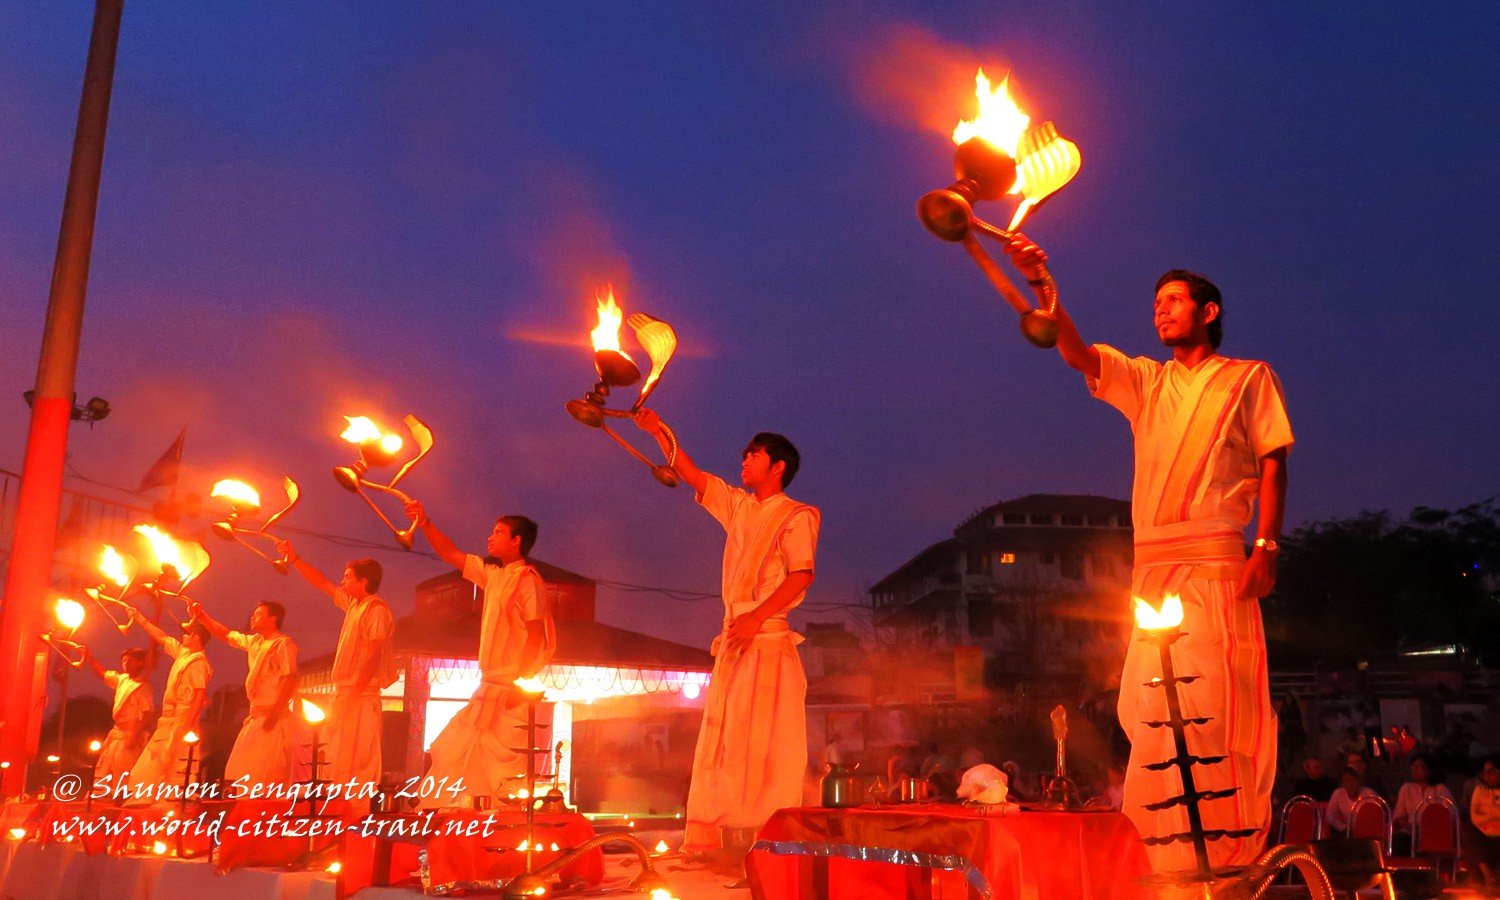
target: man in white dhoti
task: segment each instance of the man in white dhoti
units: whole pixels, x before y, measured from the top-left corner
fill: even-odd
[[[484,592],[477,659],[482,681],[467,704],[452,718],[431,745],[431,766],[424,778],[420,805],[426,808],[462,805],[475,797],[491,797],[510,790],[528,769],[524,755],[511,748],[527,746],[525,694],[514,683],[517,678],[532,678],[548,664],[556,647],[555,629],[544,582],[538,572],[525,561],[537,537],[537,524],[524,516],[501,516],[487,539],[487,554],[499,560],[499,566],[476,555],[465,554],[429,520],[421,503],[413,501],[405,505],[406,516],[418,522],[436,554]]]
[[[248,633],[232,630],[216,620],[196,601],[188,601],[188,613],[216,637],[248,654],[248,672],[244,683],[250,707],[225,766],[225,779],[230,783],[229,800],[248,795],[258,788],[265,797],[283,795],[296,781],[305,780],[301,728],[290,705],[297,688],[297,644],[281,630],[286,610],[280,603],[266,600],[256,605],[251,614]]]
[[[155,706],[150,686],[146,680],[147,654],[143,649],[131,648],[121,652],[121,666],[119,670],[106,669],[85,646],[85,658],[91,668],[113,692],[112,714],[113,724],[101,746],[94,770],[94,783],[101,790],[125,783],[127,774],[136,763],[150,735],[149,724]]]
[[[789,628],[788,612],[802,601],[815,576],[814,560],[821,516],[816,508],[790,499],[784,492],[801,466],[798,451],[784,436],[768,432],[755,435],[742,453],[741,490],[704,471],[678,446],[674,469],[694,489],[696,500],[727,530],[722,571],[723,629],[711,646],[715,661],[696,750],[689,791],[683,850],[690,853],[707,853],[723,846],[723,829],[760,828],[778,808],[800,806],[803,778],[808,762],[805,711],[806,679],[796,646],[804,639]],[[668,451],[668,442],[657,414],[643,409],[635,421]]]
[[[129,614],[173,661],[165,684],[161,713],[151,737],[130,772],[129,785],[132,802],[143,803],[181,798],[188,758],[187,746],[183,739],[190,733],[200,733],[199,717],[207,699],[206,689],[213,671],[203,651],[210,638],[208,630],[198,622],[183,623],[181,640],[169,636],[137,608],[128,606]],[[197,752],[195,766],[202,760],[202,754]],[[194,770],[191,781],[196,783],[198,773]]]
[[[381,690],[395,682],[397,675],[393,650],[394,617],[386,601],[377,594],[384,574],[379,562],[369,557],[348,562],[337,585],[299,555],[289,540],[277,543],[277,549],[314,588],[329,596],[344,614],[331,675],[335,692],[325,731],[327,743],[327,778],[338,784],[354,783],[353,798],[358,801],[382,781],[381,739]]]
[[[1059,307],[1059,350],[1065,362],[1085,375],[1091,392],[1120,410],[1132,424],[1136,454],[1132,501],[1135,555],[1131,593],[1158,608],[1166,595],[1179,594],[1184,607],[1183,636],[1172,648],[1175,673],[1202,677],[1180,688],[1184,717],[1210,717],[1208,724],[1188,726],[1188,747],[1197,757],[1225,756],[1223,763],[1196,765],[1193,776],[1199,790],[1239,789],[1232,797],[1201,801],[1206,829],[1253,832],[1249,836],[1208,842],[1212,866],[1248,865],[1263,846],[1271,815],[1270,794],[1276,766],[1276,721],[1269,697],[1265,641],[1258,600],[1273,588],[1287,481],[1286,458],[1293,441],[1280,382],[1266,363],[1220,356],[1224,302],[1218,289],[1200,274],[1174,269],[1158,280],[1153,309],[1158,336],[1174,357],[1164,364],[1143,357],[1129,358],[1109,345],[1085,345],[1068,314]],[[1142,767],[1175,757],[1171,729],[1143,725],[1168,719],[1164,691],[1143,686],[1161,675],[1158,650],[1133,633],[1122,675],[1119,716],[1133,743],[1124,789],[1124,809],[1146,838],[1187,832],[1186,808],[1145,809],[1182,792],[1176,770],[1152,772]],[[1158,872],[1194,868],[1193,845],[1179,842],[1147,849]],[[1008,248],[1021,271],[1038,280],[1045,253],[1019,235]],[[1259,504],[1253,549],[1246,560],[1245,533]]]

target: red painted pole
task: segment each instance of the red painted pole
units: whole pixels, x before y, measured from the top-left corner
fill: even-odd
[[[0,602],[0,678],[5,686],[0,695],[0,758],[12,764],[4,772],[0,793],[13,796],[23,791],[27,763],[35,757],[46,698],[46,648],[38,638],[50,625],[47,604],[59,514],[68,426],[71,419],[75,378],[123,0],[97,0],[36,381],[36,387],[18,501],[16,527],[4,597]]]

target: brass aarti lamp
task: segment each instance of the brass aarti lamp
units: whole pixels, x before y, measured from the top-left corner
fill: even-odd
[[[284,557],[276,558],[249,543],[241,535],[256,536],[275,542],[279,538],[268,530],[288,514],[300,500],[300,487],[291,477],[284,476],[283,485],[287,498],[287,504],[258,527],[249,527],[240,521],[243,517],[252,516],[262,510],[259,492],[244,482],[232,479],[221,480],[214,485],[210,496],[225,498],[230,508],[226,518],[211,525],[214,534],[224,539],[239,543],[272,564],[279,573],[287,574],[291,562]]]
[[[1040,290],[1043,306],[1034,309],[1009,280],[976,238],[981,235],[1006,243],[1032,211],[1075,177],[1082,163],[1078,147],[1061,136],[1050,121],[1035,126],[1008,95],[1008,77],[993,91],[981,68],[975,79],[980,112],[974,121],[962,121],[954,132],[956,181],[947,188],[928,192],[918,201],[917,216],[931,233],[943,240],[962,243],[998,292],[1019,313],[1022,333],[1031,344],[1044,349],[1056,346],[1058,329],[1055,313],[1058,301],[1056,283],[1045,267],[1034,285]],[[973,210],[976,202],[997,200],[1009,194],[1022,197],[1006,230],[979,218]]]
[[[393,534],[401,548],[409,550],[413,547],[418,520],[412,519],[406,528],[397,528],[366,492],[366,488],[393,495],[404,503],[414,499],[395,486],[432,450],[434,439],[431,429],[414,415],[407,415],[403,420],[418,450],[415,456],[404,462],[389,483],[374,482],[366,477],[368,470],[394,465],[405,443],[399,434],[385,432],[366,417],[344,417],[348,425],[340,437],[359,446],[360,456],[351,465],[335,467],[332,472],[337,482],[347,490],[359,494]]]
[[[599,297],[597,307],[599,325],[591,333],[594,349],[594,366],[600,380],[580,399],[571,400],[566,405],[567,412],[581,423],[604,431],[636,458],[648,466],[658,482],[667,487],[676,487],[680,480],[673,466],[678,455],[675,434],[663,422],[662,429],[670,448],[665,465],[657,464],[626,441],[606,423],[605,417],[632,418],[644,408],[645,402],[656,387],[677,346],[677,336],[669,324],[643,313],[636,313],[624,319],[610,286],[605,296]],[[619,331],[622,321],[631,327],[638,342],[651,361],[651,369],[634,404],[626,411],[606,409],[606,404],[611,388],[629,387],[641,379],[640,368],[620,346]]]
[[[128,615],[123,624],[113,616],[105,602],[129,609],[123,600],[131,588],[140,567],[133,556],[119,553],[113,546],[106,544],[102,548],[99,568],[108,580],[95,587],[84,588],[83,593],[96,603],[100,609],[122,635],[126,635],[133,620]],[[119,591],[112,596],[105,591],[111,581]]]

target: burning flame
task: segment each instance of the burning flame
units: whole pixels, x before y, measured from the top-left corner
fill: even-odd
[[[164,842],[156,841],[153,845],[152,852],[157,855],[162,855],[166,854],[168,847]]]
[[[27,833],[26,829],[21,827],[11,828],[9,832],[9,837],[13,840],[18,841],[22,840],[26,837]]]
[[[334,875],[338,875],[342,869],[342,865],[340,861],[335,860],[326,867],[325,871],[329,874]]]
[[[545,693],[546,689],[546,685],[540,678],[534,677],[529,678],[516,678],[513,683],[523,691],[529,693],[538,694]]]
[[[1159,611],[1140,598],[1135,598],[1135,617],[1137,626],[1144,630],[1156,631],[1174,628],[1180,625],[1183,620],[1183,609],[1180,596],[1174,594],[1164,597]]]
[[[651,891],[649,900],[678,900],[669,890],[662,888],[656,888]]]
[[[224,497],[228,499],[234,504],[247,506],[254,509],[259,509],[261,504],[260,496],[256,490],[244,482],[231,479],[225,479],[217,482],[212,488],[211,497]]]
[[[954,144],[961,144],[978,136],[1015,159],[1021,138],[1030,123],[1030,117],[1020,109],[1008,92],[1008,73],[994,90],[981,67],[976,74],[976,95],[980,114],[973,120],[961,120],[953,133]],[[1011,193],[1019,192],[1019,184]]]
[[[188,542],[186,548],[166,533],[150,525],[138,525],[132,530],[146,538],[159,566],[172,565],[184,587],[198,577],[207,567],[210,561],[208,555],[199,544]],[[190,557],[194,562],[188,563]]]
[[[654,849],[654,852],[658,854],[664,854],[669,852],[669,847],[665,840],[660,840]]]
[[[314,725],[322,723],[326,719],[326,714],[319,706],[304,698],[301,701],[302,715],[307,722]]]
[[[196,744],[199,740],[199,735],[194,731],[189,730],[183,737],[183,742],[190,744]]]
[[[74,600],[63,598],[57,600],[55,606],[55,614],[58,621],[70,630],[76,630],[83,624],[85,613],[83,606]]]
[[[102,743],[97,740],[92,740],[88,745],[88,749],[90,752],[97,753],[102,749]]]
[[[611,350],[626,356],[620,346],[619,331],[624,319],[623,314],[614,297],[612,285],[607,285],[607,296],[596,296],[599,324],[591,333],[591,338],[595,351]]]
[[[106,544],[103,548],[99,567],[104,575],[123,588],[130,580],[125,568],[124,558],[110,545]]]
[[[397,433],[385,434],[368,418],[363,416],[355,417],[344,416],[348,425],[340,437],[345,440],[357,444],[377,441],[385,452],[393,454],[399,451],[403,445],[403,440]]]

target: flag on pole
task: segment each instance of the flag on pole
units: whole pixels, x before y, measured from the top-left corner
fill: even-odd
[[[185,427],[173,443],[159,459],[150,467],[141,480],[138,491],[144,492],[152,488],[165,486],[175,488],[178,480],[185,436]]]

